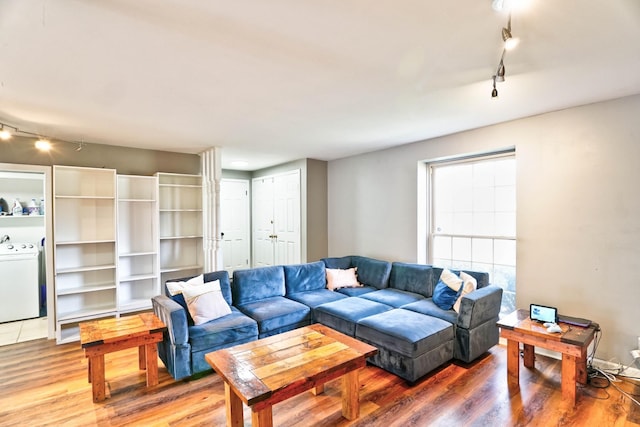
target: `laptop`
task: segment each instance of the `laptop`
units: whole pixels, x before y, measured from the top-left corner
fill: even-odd
[[[588,327],[590,326],[592,322],[590,320],[586,319],[568,316],[562,315],[558,315],[558,319],[560,323],[561,322],[572,325],[577,326],[584,327]]]

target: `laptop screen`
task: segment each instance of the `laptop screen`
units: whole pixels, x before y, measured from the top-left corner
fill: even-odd
[[[531,320],[543,322],[557,323],[557,309],[553,307],[549,307],[535,304],[530,304],[530,316]]]

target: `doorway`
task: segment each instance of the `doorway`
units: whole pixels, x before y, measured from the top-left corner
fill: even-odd
[[[252,179],[252,196],[253,252],[253,266],[263,266],[293,264],[301,263],[301,231],[301,216],[300,201],[301,197],[300,182],[300,169],[284,173]]]
[[[0,234],[8,254],[17,254],[23,258],[30,256],[30,251],[35,250],[39,261],[31,263],[29,268],[37,269],[37,273],[32,273],[30,277],[35,275],[34,284],[29,286],[37,286],[37,290],[34,294],[38,310],[34,318],[31,308],[17,311],[16,315],[6,320],[2,325],[8,340],[16,334],[16,341],[46,337],[52,339],[55,335],[54,298],[52,248],[52,223],[51,207],[52,182],[51,167],[45,166],[10,164],[0,163],[0,198],[4,199],[0,216]],[[17,199],[22,209],[22,215],[14,211]],[[0,300],[0,304],[13,302]],[[6,211],[11,207],[11,215]],[[26,316],[30,319],[21,319]],[[30,300],[29,305],[33,304]]]
[[[249,180],[237,179],[222,179],[220,186],[220,198],[221,230],[223,269],[228,271],[230,277],[235,269],[245,269],[250,267],[250,227]]]

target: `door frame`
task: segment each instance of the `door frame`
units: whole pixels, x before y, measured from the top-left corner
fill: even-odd
[[[47,317],[47,339],[55,339],[55,310],[54,297],[55,293],[54,280],[53,232],[53,226],[52,179],[52,170],[51,166],[0,163],[0,170],[14,172],[40,173],[44,175],[44,188],[45,216],[44,220],[45,228],[45,243],[44,247],[45,253],[46,293]]]

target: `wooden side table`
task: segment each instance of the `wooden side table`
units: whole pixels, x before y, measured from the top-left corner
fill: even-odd
[[[154,313],[144,313],[132,316],[84,322],[80,324],[80,337],[81,345],[88,360],[88,380],[92,384],[93,402],[99,402],[105,399],[105,375],[104,354],[134,347],[139,347],[139,368],[146,371],[146,383],[148,387],[158,385],[158,362],[157,343],[163,340],[163,332],[167,327]]]
[[[561,322],[559,326],[563,329],[561,333],[549,333],[543,325],[530,319],[528,310],[521,309],[514,312],[497,322],[497,325],[500,329],[500,336],[507,340],[507,376],[509,385],[519,387],[519,343],[523,343],[524,361],[524,366],[528,368],[534,368],[534,354],[535,346],[562,353],[562,396],[563,400],[574,406],[576,401],[576,383],[586,384],[587,378],[587,368],[586,363],[588,346],[593,340],[600,327],[593,322],[589,327],[572,326]]]

